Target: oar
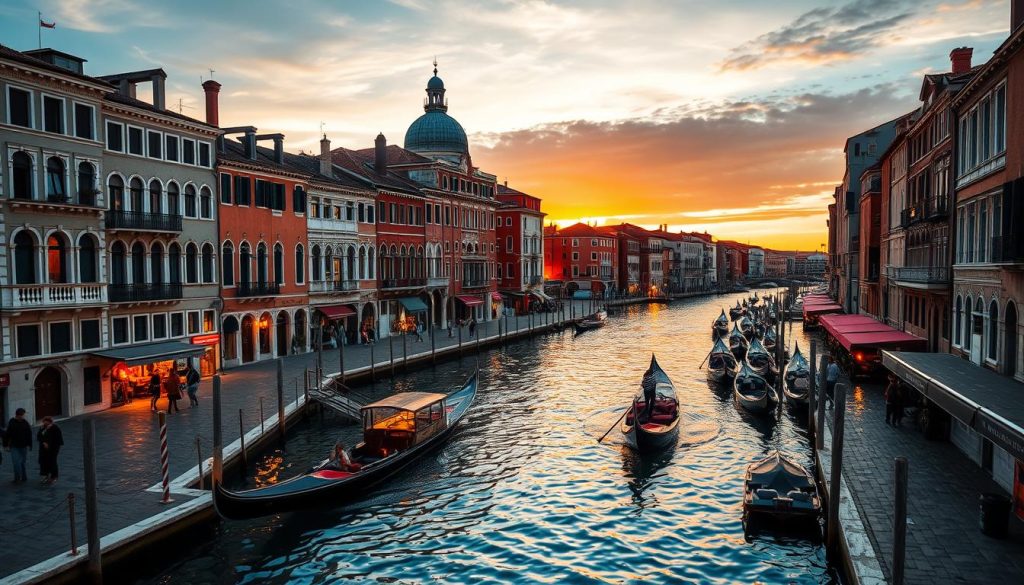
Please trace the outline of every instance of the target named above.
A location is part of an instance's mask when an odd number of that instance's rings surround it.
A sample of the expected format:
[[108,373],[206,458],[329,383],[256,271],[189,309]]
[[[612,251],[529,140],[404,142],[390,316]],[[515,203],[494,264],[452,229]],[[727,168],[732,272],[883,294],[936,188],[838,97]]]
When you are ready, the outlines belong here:
[[710,356],[714,351],[714,344],[712,348],[702,361],[698,369],[702,369],[703,366]]
[[613,424],[597,441],[599,443],[612,431],[625,416],[630,410],[628,407]]

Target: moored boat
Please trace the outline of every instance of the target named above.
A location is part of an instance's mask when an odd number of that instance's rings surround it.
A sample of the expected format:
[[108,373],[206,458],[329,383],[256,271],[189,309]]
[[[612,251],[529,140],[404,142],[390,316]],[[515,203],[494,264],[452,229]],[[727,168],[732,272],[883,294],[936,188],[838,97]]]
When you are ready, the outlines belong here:
[[447,395],[423,392],[407,392],[396,394],[361,408],[363,425],[363,441],[351,451],[352,466],[343,466],[332,460],[321,463],[305,473],[272,485],[241,491],[231,491],[220,485],[215,486],[214,501],[217,512],[227,518],[248,518],[320,506],[329,507],[372,494],[372,489],[447,440],[472,405],[478,387],[478,376],[474,372],[459,390]]
[[771,405],[770,395],[771,391],[767,380],[752,370],[744,360],[734,380],[734,395],[737,403],[745,409],[754,412],[763,412],[768,410]]
[[742,360],[746,354],[748,343],[746,338],[739,329],[735,323],[733,329],[728,337],[728,343],[730,349],[737,360]]
[[755,338],[750,344],[747,350],[746,357],[746,361],[755,373],[767,379],[771,374],[774,367],[774,361],[771,355],[759,340]]
[[718,383],[732,380],[736,373],[738,364],[737,360],[731,351],[723,342],[721,338],[716,340],[709,356],[707,375],[709,380]]
[[736,306],[729,309],[729,313],[731,320],[735,321],[744,315],[744,310],[741,306],[738,300]]
[[766,350],[770,352],[774,352],[777,344],[777,336],[774,329],[769,327],[765,331],[765,333],[762,339],[762,343]]
[[809,364],[800,351],[798,344],[786,368],[784,376],[784,393],[789,404],[806,405],[810,386],[810,379]]
[[749,341],[755,336],[754,324],[749,316],[745,316],[739,320],[738,325],[739,328],[744,337]]
[[729,320],[725,313],[724,308],[719,317],[712,323],[712,332],[715,337],[723,337],[728,335],[729,330],[728,326],[729,324]]
[[607,311],[602,309],[584,317],[578,322],[575,325],[577,333],[601,327],[607,324]]
[[663,371],[652,353],[650,366],[645,374],[642,384],[653,384],[655,389],[655,400],[649,412],[643,390],[633,399],[628,412],[621,423],[620,428],[630,446],[642,452],[651,450],[662,449],[675,444],[679,431],[679,405],[674,386],[667,374]]
[[820,513],[821,505],[813,478],[804,467],[777,451],[762,459],[754,462],[747,467],[744,485],[744,518],[750,520],[758,517],[779,521],[816,521]]

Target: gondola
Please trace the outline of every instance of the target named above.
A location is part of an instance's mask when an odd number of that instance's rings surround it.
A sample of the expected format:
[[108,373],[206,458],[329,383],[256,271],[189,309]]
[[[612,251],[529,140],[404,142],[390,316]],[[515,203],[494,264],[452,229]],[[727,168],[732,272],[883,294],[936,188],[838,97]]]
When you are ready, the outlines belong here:
[[744,337],[749,341],[754,337],[754,324],[749,316],[745,316],[739,320],[738,325],[739,328]]
[[729,315],[732,321],[736,321],[743,316],[744,310],[741,306],[738,300],[736,306],[729,309]]
[[764,519],[786,522],[800,521],[813,522],[817,521],[821,510],[821,505],[812,476],[804,467],[776,451],[765,458],[751,463],[747,468],[745,477],[743,507],[745,520]]
[[766,328],[765,333],[762,339],[762,343],[766,350],[770,352],[774,352],[777,344],[777,336],[773,328],[769,327],[770,328]]
[[768,379],[774,367],[774,361],[771,355],[759,340],[755,338],[749,345],[745,358],[751,369],[757,374]]
[[673,383],[657,362],[653,353],[650,366],[644,377],[650,376],[656,387],[656,398],[651,412],[648,416],[646,403],[642,391],[635,397],[620,427],[629,445],[641,452],[662,449],[676,444],[679,432],[679,404]]
[[341,470],[334,461],[323,462],[302,475],[268,486],[242,491],[231,491],[218,484],[215,488],[215,508],[225,518],[235,519],[248,518],[320,506],[329,507],[372,494],[372,488],[381,483],[446,441],[470,408],[477,392],[478,377],[475,372],[459,390],[447,395],[423,392],[407,392],[396,394],[361,408],[365,439],[352,450],[351,459],[360,467]]
[[582,318],[579,322],[575,323],[575,328],[577,334],[590,330],[602,327],[607,324],[607,311],[602,309]]
[[806,405],[808,400],[808,394],[810,386],[810,379],[809,364],[800,351],[797,344],[793,355],[788,364],[784,376],[784,392],[788,403],[796,405]]
[[738,363],[735,357],[731,351],[723,342],[721,338],[716,340],[709,356],[707,378],[713,382],[720,383],[727,381],[731,381],[735,376],[737,369]]
[[741,361],[745,357],[747,350],[748,343],[746,338],[735,323],[733,329],[729,335],[728,340],[729,347],[736,359]]
[[737,403],[745,409],[754,412],[764,412],[770,408],[772,392],[768,383],[764,378],[753,371],[744,360],[734,380],[734,395]]
[[729,330],[728,326],[729,324],[729,320],[725,313],[724,308],[719,317],[713,322],[712,329],[713,336],[717,338],[724,337],[728,334]]

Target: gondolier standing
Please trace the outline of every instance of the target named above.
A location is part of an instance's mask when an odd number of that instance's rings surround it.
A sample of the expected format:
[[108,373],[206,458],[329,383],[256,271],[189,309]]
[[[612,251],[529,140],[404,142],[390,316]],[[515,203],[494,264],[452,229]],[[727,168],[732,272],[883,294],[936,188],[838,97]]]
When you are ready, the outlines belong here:
[[655,404],[657,383],[653,373],[653,368],[649,367],[647,371],[644,374],[641,384],[644,394],[645,402],[646,406],[645,410],[647,418],[649,419],[652,413]]

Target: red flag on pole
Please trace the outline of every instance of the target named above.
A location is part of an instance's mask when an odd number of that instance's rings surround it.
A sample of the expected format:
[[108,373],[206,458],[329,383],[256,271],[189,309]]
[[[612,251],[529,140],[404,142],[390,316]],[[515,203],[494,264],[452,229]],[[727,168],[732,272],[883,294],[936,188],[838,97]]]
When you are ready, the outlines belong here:
[[52,22],[48,23],[41,19],[39,21],[39,26],[44,28],[53,29],[56,27],[56,23]]

